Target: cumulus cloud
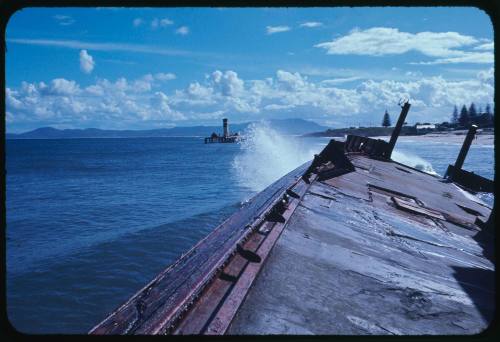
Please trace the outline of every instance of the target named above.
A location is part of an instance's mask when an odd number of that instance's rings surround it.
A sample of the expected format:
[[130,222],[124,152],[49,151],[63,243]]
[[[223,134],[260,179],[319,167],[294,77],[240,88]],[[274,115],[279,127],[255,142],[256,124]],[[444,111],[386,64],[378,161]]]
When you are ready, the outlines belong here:
[[236,72],[230,70],[225,72],[217,71],[213,72],[210,78],[211,85],[213,86],[215,90],[220,92],[223,96],[234,96],[240,94],[243,90],[244,86],[244,82],[238,76]]
[[79,55],[80,67],[80,68],[83,72],[88,74],[91,73],[94,68],[95,64],[95,63],[92,56],[88,54],[87,50],[81,50]]
[[493,62],[493,53],[480,53],[472,51],[466,51],[462,49],[478,43],[480,41],[474,37],[460,34],[456,32],[420,32],[415,34],[406,32],[402,32],[395,28],[379,27],[375,27],[364,30],[354,29],[346,35],[335,39],[329,42],[325,42],[315,45],[315,47],[325,49],[327,54],[344,55],[350,54],[359,55],[380,56],[406,53],[410,51],[417,51],[429,57],[438,57],[441,58],[431,63],[439,64],[446,63],[489,63]]
[[142,117],[143,120],[148,120],[152,116],[156,118],[156,119],[160,119],[174,121],[184,120],[185,116],[181,113],[173,110],[170,108],[168,99],[167,95],[160,91],[154,93],[154,95],[150,98],[151,106],[150,110],[143,112],[148,114]]
[[288,26],[266,26],[266,32],[268,35],[278,33],[289,31],[292,29]]
[[133,89],[137,92],[148,92],[152,89],[153,85],[152,82],[154,81],[154,77],[150,74],[147,74],[142,77],[134,81],[132,84]]
[[308,86],[307,80],[307,76],[302,76],[297,72],[293,73],[281,70],[277,70],[276,75],[277,85],[278,89],[282,89],[289,92],[296,92]]
[[[44,82],[40,82],[38,88],[43,94],[54,95],[76,95],[80,92],[80,88],[78,84],[74,81],[70,81],[63,78],[58,78],[51,81],[50,85],[47,86]],[[33,94],[37,92],[37,87],[32,84],[28,84],[24,83],[23,86],[23,90],[30,94]]]
[[[216,70],[205,76],[204,80],[192,82],[186,87],[168,93],[161,88],[164,81],[172,79],[173,74],[167,73],[147,74],[132,80],[121,78],[114,81],[100,79],[94,84],[82,87],[74,81],[61,78],[45,83],[24,83],[17,89],[6,88],[6,99],[9,127],[20,122],[74,122],[75,126],[88,121],[109,125],[117,122],[144,123],[161,122],[168,125],[182,120],[194,124],[199,120],[214,120],[228,114],[235,120],[247,121],[262,118],[302,117],[323,122],[347,122],[356,116],[356,122],[368,122],[375,114],[377,123],[386,108],[392,113],[400,110],[397,104],[400,98],[409,98],[413,106],[409,121],[448,121],[453,106],[474,102],[479,105],[493,102],[494,90],[494,69],[489,67],[468,80],[447,80],[441,76],[427,77],[409,75],[406,80],[359,80],[354,77],[345,77],[311,80],[305,75],[295,71],[277,70],[273,76],[262,79],[245,80],[233,70]],[[348,81],[350,87],[342,87]]]
[[398,111],[397,103],[403,96],[412,100],[412,113],[415,120],[429,120],[433,121],[448,120],[450,110],[455,104],[475,102],[480,103],[492,102],[494,91],[492,69],[478,74],[476,78],[466,81],[449,81],[440,76],[424,78],[420,77],[401,81],[384,80],[380,81],[367,80],[359,83],[357,87],[341,88],[341,83],[357,81],[356,77],[333,79],[315,82],[310,81],[307,77],[299,73],[282,70],[276,72],[275,77],[262,80],[242,80],[236,73],[229,71],[216,71],[207,77],[205,84],[193,83],[186,89],[175,93],[173,102],[186,108],[203,105],[204,110],[226,110],[234,116],[238,113],[254,116],[297,115],[301,116],[306,113],[306,118],[325,120],[332,117],[337,118],[342,117],[346,120],[354,115],[367,117],[378,112],[382,113],[389,106]]
[[313,28],[323,26],[323,23],[319,22],[306,22],[301,24],[300,23],[300,27]]
[[36,128],[41,122],[62,123],[71,121],[76,128],[89,122],[98,127],[113,127],[122,122],[152,122],[171,123],[186,119],[182,113],[170,107],[170,99],[159,88],[159,79],[169,74],[156,75],[148,74],[134,80],[119,78],[113,82],[106,79],[98,79],[96,83],[83,88],[75,81],[62,78],[53,79],[49,82],[29,83],[25,82],[17,89],[6,88],[6,101],[12,124],[25,123],[32,123]]
[[179,27],[176,31],[175,30],[176,34],[185,35],[189,34],[190,31],[188,26],[183,26]]
[[478,72],[477,77],[480,81],[485,83],[491,86],[494,86],[494,68],[490,68],[490,69]]

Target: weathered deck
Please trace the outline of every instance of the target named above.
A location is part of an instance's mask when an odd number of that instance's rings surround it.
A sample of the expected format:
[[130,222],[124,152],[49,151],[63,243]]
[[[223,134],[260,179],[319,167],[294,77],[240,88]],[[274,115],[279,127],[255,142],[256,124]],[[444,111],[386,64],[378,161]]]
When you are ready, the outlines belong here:
[[399,164],[371,159],[358,155],[350,155],[350,159],[357,169],[353,172],[312,184],[294,213],[234,319],[227,333],[233,334],[475,334],[485,329],[493,317],[495,307],[494,284],[494,264],[488,259],[493,243],[493,236],[483,231],[480,239],[479,229],[475,224],[477,218],[486,222],[490,212],[489,208],[473,200],[455,185]]
[[332,140],[314,160],[301,166],[268,187],[130,299],[91,330],[92,334],[410,334],[475,334],[487,328],[495,310],[493,246],[494,236],[491,208],[456,184],[389,160],[391,145],[379,140],[351,136],[343,143]]

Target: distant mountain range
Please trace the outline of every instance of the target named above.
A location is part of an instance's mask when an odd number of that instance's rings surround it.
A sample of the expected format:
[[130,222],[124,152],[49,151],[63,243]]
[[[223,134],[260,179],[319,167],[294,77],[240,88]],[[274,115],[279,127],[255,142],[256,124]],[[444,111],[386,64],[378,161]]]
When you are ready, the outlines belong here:
[[[81,129],[58,129],[50,127],[43,127],[28,132],[16,134],[10,133],[6,133],[6,139],[43,139],[98,138],[114,138],[137,137],[161,137],[184,136],[200,136],[207,137],[214,132],[222,135],[222,125],[218,126],[202,126],[180,127],[167,128],[144,130],[105,130],[93,128]],[[328,128],[311,121],[300,119],[287,119],[275,120],[267,120],[271,127],[282,134],[289,135],[299,135],[326,130]],[[252,122],[236,124],[229,124],[230,132],[238,132],[242,133]]]

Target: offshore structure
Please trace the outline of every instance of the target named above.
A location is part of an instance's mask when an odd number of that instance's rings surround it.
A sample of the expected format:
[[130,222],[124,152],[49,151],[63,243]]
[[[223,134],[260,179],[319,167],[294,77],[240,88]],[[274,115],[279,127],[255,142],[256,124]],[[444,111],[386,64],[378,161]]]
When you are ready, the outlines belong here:
[[221,136],[216,134],[215,132],[210,135],[212,136],[204,138],[205,144],[210,143],[234,143],[238,141],[239,141],[240,137],[238,133],[232,134],[231,135],[229,131],[228,120],[227,118],[223,118],[223,135]]
[[264,189],[192,248],[93,328],[90,334],[322,334],[348,335],[369,334],[423,335],[430,334],[476,334],[488,328],[495,312],[494,210],[474,195],[478,191],[493,192],[493,181],[461,169],[476,128],[471,127],[455,165],[449,167],[444,179],[391,160],[391,155],[410,107],[406,101],[389,142],[349,134],[345,141],[331,140],[321,153]]

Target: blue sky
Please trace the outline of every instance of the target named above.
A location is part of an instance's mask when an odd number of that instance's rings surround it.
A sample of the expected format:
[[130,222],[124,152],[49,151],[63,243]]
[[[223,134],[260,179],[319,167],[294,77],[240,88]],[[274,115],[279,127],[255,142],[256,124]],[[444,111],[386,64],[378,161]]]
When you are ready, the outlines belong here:
[[332,127],[379,124],[386,108],[396,121],[399,97],[409,97],[413,105],[407,121],[443,121],[449,118],[454,105],[473,102],[483,107],[494,102],[493,27],[487,14],[477,8],[411,8],[383,7],[377,8],[166,8],[67,8],[25,9],[14,14],[8,24],[6,34],[7,45],[6,66],[7,132],[21,132],[39,127],[141,129],[204,124],[218,126],[222,117],[238,122],[275,118],[301,117]]

